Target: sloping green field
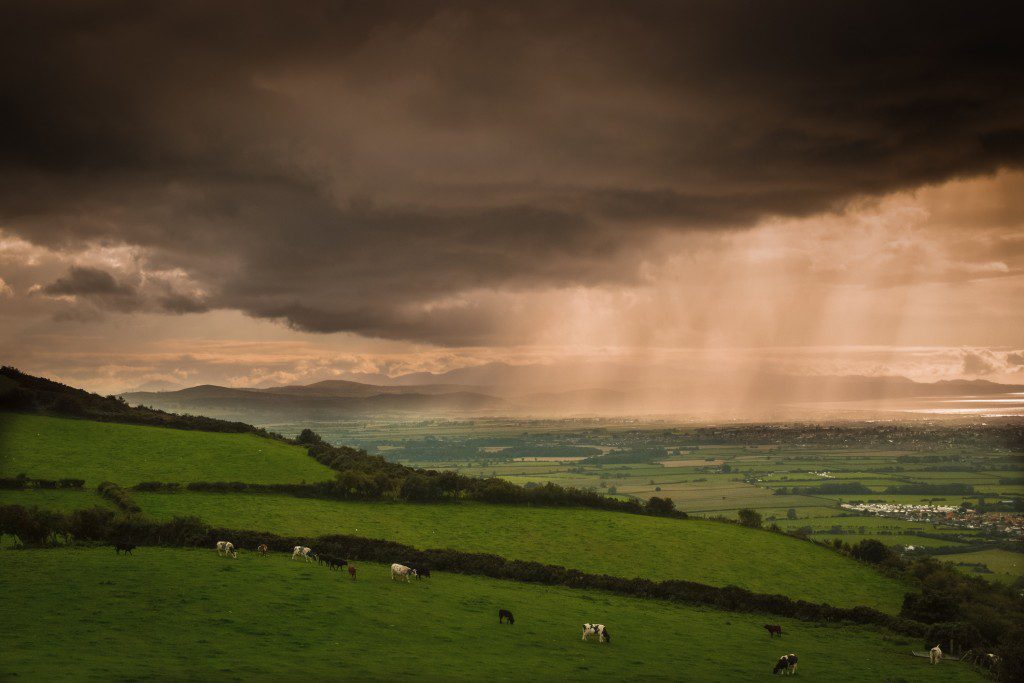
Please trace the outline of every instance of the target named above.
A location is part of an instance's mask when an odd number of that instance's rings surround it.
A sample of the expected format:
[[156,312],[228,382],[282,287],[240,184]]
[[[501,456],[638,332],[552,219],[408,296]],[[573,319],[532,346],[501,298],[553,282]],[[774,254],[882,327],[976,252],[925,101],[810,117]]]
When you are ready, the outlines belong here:
[[[1024,554],[1000,549],[992,549],[973,552],[941,556],[939,559],[952,564],[962,571],[993,581],[1012,584],[1024,576]],[[978,573],[974,565],[983,564],[991,573]]]
[[[869,628],[827,626],[770,618],[783,627],[783,640],[769,640],[761,626],[769,618],[685,607],[661,602],[440,573],[428,580],[408,584],[390,581],[386,566],[360,563],[358,579],[276,555],[265,558],[242,552],[236,561],[218,557],[214,551],[142,548],[132,557],[116,556],[111,548],[0,551],[0,585],[4,585],[5,618],[0,620],[0,678],[33,681],[74,680],[424,680],[671,680],[726,681],[772,680],[771,668],[777,656],[794,651],[800,657],[798,676],[809,681],[983,681],[968,666],[949,660],[936,667],[908,654],[921,643],[884,636]],[[580,641],[580,624],[590,621],[605,623],[613,639],[607,644]],[[497,609],[511,609],[517,618],[514,626],[497,624]],[[16,576],[18,591],[5,590]]]
[[106,479],[128,486],[144,481],[240,481],[248,483],[283,483],[316,482],[333,478],[333,472],[309,457],[302,448],[251,434],[232,434],[182,430],[7,413],[0,413],[0,476],[13,476],[23,473],[33,478],[56,479],[64,477],[86,479],[86,485],[92,487]]
[[477,504],[423,504],[327,501],[274,495],[193,493],[163,494],[135,493],[134,497],[148,515],[160,518],[193,514],[215,526],[266,531],[287,535],[349,534],[396,541],[422,548],[451,548],[464,551],[494,553],[512,559],[531,560],[617,576],[659,579],[684,579],[722,586],[733,584],[756,592],[779,593],[811,601],[847,607],[866,605],[895,614],[910,587],[855,561],[809,543],[784,536],[722,523],[699,520],[676,520],[586,509],[517,507]]

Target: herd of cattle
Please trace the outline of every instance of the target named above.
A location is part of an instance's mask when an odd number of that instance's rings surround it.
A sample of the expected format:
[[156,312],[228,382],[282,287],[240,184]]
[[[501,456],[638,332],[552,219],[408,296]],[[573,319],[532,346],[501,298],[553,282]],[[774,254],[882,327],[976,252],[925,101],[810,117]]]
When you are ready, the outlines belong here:
[[[356,577],[356,568],[343,559],[324,554],[312,554],[312,548],[298,545],[293,548],[291,559],[303,559],[307,562],[314,560],[332,570],[345,567],[354,581]],[[422,565],[392,563],[390,570],[391,580],[400,580],[404,578],[408,583],[413,576],[418,579],[431,577],[429,568]],[[581,640],[587,641],[590,636],[597,636],[599,643],[610,643],[610,633],[604,624],[584,623]],[[773,673],[796,674],[797,656],[791,653],[780,658],[776,664]],[[217,541],[216,548],[218,555],[237,559],[237,551],[232,541]],[[506,609],[498,609],[499,623],[515,624],[513,613]],[[119,543],[115,545],[115,552],[129,554],[137,546]],[[772,638],[777,633],[781,638],[781,625],[764,625]],[[256,548],[261,556],[266,556],[270,548],[265,544],[261,544]]]
[[[340,570],[345,567],[353,581],[356,577],[356,568],[344,559],[325,554],[312,554],[312,549],[304,546],[294,546],[291,559],[303,559],[307,562],[315,561],[331,570]],[[418,564],[409,563],[405,564],[392,563],[390,573],[392,581],[404,579],[409,582],[413,576],[418,579],[431,577],[429,567]],[[586,641],[589,636],[597,636],[600,643],[610,643],[610,633],[604,624],[583,623],[582,640]],[[796,654],[791,653],[780,656],[773,669],[773,674],[796,674],[798,659]],[[216,548],[218,555],[237,559],[237,551],[232,541],[217,541]],[[498,609],[499,623],[515,624],[515,620],[511,611],[504,609]],[[137,546],[125,543],[115,543],[115,553],[130,555]],[[936,665],[943,657],[942,649],[937,645],[929,651],[929,662]],[[782,636],[781,624],[765,624],[764,628],[768,631],[769,637]],[[261,556],[266,556],[270,548],[265,544],[261,544],[256,548]]]

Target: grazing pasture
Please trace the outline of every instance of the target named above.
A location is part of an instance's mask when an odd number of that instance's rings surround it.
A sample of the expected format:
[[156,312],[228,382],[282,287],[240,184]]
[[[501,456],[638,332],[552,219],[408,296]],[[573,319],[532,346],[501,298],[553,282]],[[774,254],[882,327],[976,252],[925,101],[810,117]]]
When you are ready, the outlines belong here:
[[[292,562],[281,552],[264,559],[244,548],[237,561],[225,562],[211,549],[189,550],[142,547],[126,558],[106,548],[0,551],[5,580],[17,576],[18,590],[5,593],[5,618],[0,621],[0,679],[43,680],[119,679],[210,680],[386,680],[441,677],[447,680],[621,680],[625,679],[726,681],[767,679],[780,653],[798,652],[800,678],[810,681],[878,681],[979,682],[985,679],[964,664],[948,660],[935,667],[909,654],[919,643],[866,628],[781,621],[784,639],[769,640],[762,631],[765,618],[587,592],[440,573],[431,582],[393,583],[387,566],[361,562],[358,582],[314,564]],[[580,624],[590,620],[606,624],[614,639],[608,644],[580,641]],[[515,626],[498,625],[495,611],[506,607],[516,614]]]
[[474,504],[418,504],[326,501],[273,495],[194,493],[132,493],[145,512],[158,519],[193,514],[216,526],[267,531],[284,535],[348,534],[401,542],[421,548],[451,548],[464,551],[494,553],[512,559],[530,560],[629,578],[637,576],[659,580],[684,579],[718,586],[735,585],[757,592],[774,593],[844,607],[864,605],[895,614],[910,586],[878,573],[873,568],[804,541],[739,526],[701,520],[678,520],[576,508],[540,508]]
[[[1024,577],[1024,554],[1000,549],[993,549],[967,553],[939,556],[941,560],[952,563],[958,570],[990,580],[1003,583],[1012,584]],[[985,566],[991,573],[980,573],[976,571],[978,564]]]
[[234,434],[183,430],[8,413],[0,413],[0,476],[14,476],[21,473],[37,478],[77,477],[85,480],[88,488],[108,479],[126,487],[144,481],[239,481],[249,483],[287,483],[314,482],[332,479],[334,472],[307,456],[305,449],[251,434]]

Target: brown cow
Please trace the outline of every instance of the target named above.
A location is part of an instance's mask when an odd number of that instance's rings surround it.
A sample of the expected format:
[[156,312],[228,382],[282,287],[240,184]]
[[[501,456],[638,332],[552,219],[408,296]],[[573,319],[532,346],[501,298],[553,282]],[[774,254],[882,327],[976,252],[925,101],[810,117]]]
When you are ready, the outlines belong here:
[[265,544],[260,544],[257,549],[261,556],[266,556],[268,553],[269,549],[268,545],[264,543]]
[[776,624],[765,624],[764,627],[768,632],[771,638],[773,638],[775,634],[778,634],[781,638],[782,632],[781,626]]
[[353,581],[356,579],[356,569],[354,565],[348,565],[347,569],[349,574]]

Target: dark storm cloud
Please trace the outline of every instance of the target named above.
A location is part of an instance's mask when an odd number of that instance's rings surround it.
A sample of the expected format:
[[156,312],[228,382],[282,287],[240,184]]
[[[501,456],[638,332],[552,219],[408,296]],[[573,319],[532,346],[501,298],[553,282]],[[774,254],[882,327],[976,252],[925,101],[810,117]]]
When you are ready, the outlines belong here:
[[200,295],[175,290],[172,283],[156,278],[143,278],[136,274],[128,276],[128,281],[121,279],[102,269],[85,266],[72,266],[65,275],[45,285],[36,288],[37,292],[47,297],[84,304],[83,310],[64,308],[57,313],[67,319],[94,318],[101,308],[120,312],[157,311],[179,314],[206,311],[208,307]]
[[[685,3],[339,3],[38,2],[4,3],[0,31],[0,226],[35,242],[54,246],[121,241],[146,248],[153,268],[182,269],[207,292],[205,298],[167,296],[163,307],[177,312],[231,307],[306,329],[461,343],[484,340],[503,315],[459,299],[466,292],[636,281],[650,241],[664,231],[742,227],[768,215],[802,216],[840,206],[848,199],[1019,165],[1024,155],[1024,58],[1011,3]],[[130,296],[107,296],[94,299],[124,305]]]
[[133,287],[119,282],[108,272],[94,268],[84,267],[72,267],[66,276],[59,278],[41,289],[45,294],[53,296],[101,296],[132,297],[137,293]]

